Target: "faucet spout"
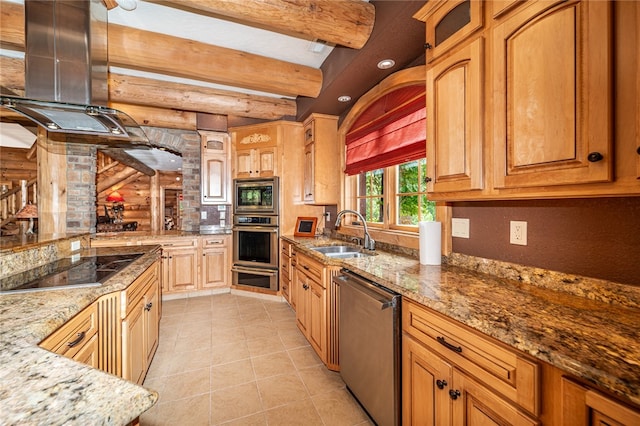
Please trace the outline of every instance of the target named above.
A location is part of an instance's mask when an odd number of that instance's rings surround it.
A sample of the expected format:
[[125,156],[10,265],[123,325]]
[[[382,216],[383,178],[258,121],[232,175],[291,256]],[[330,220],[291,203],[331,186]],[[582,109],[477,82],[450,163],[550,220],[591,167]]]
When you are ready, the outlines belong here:
[[365,218],[357,211],[348,209],[340,211],[337,215],[337,218],[335,224],[336,229],[340,227],[341,222],[342,218],[345,214],[350,213],[356,215],[363,224],[364,232],[363,248],[370,250],[375,250],[375,240],[370,236]]

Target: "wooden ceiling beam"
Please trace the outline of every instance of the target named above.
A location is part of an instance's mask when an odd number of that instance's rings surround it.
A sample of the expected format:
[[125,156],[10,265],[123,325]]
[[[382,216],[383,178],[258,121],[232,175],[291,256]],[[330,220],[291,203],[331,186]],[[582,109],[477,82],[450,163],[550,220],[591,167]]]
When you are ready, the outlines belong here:
[[4,48],[11,48],[23,51],[25,46],[25,29],[24,6],[19,3],[14,3],[3,0],[0,3],[0,46]]
[[109,95],[112,102],[144,105],[163,108],[170,104],[171,109],[229,115],[235,115],[259,119],[276,120],[281,119],[285,116],[296,116],[296,104],[294,100],[275,98],[271,97],[245,94],[179,83],[175,83],[111,73],[109,77]]
[[132,117],[139,125],[143,126],[187,130],[197,130],[196,113],[191,111],[184,111],[130,104],[126,103],[109,102],[110,107],[121,111]]
[[108,53],[110,66],[117,66],[220,84],[295,97],[299,95],[311,97],[318,97],[322,86],[322,74],[321,70],[306,66],[273,59],[244,52],[124,26],[110,24],[108,34]]
[[250,25],[310,40],[319,40],[356,49],[362,48],[370,37],[375,21],[375,9],[373,5],[361,0],[264,0],[260,1],[240,0],[164,0],[163,4],[178,8],[188,8],[206,12]]

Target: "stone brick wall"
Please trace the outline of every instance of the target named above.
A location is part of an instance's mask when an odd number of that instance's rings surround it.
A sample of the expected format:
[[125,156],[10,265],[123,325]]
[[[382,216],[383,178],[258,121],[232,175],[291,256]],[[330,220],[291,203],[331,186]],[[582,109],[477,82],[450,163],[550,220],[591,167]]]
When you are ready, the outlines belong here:
[[92,145],[68,144],[67,149],[67,222],[66,221],[67,230],[73,230],[74,233],[95,232],[96,220],[96,162],[97,148]]

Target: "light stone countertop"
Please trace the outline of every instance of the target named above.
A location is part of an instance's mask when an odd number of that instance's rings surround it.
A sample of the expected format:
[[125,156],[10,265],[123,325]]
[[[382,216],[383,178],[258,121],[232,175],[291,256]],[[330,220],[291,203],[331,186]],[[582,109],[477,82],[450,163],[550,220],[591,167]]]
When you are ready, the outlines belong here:
[[421,265],[417,259],[376,250],[373,256],[338,260],[329,258],[309,248],[318,246],[351,244],[325,237],[307,238],[283,236],[304,253],[328,264],[341,266],[442,314],[578,377],[636,404],[640,404],[640,288],[537,269],[461,256],[452,256],[448,261],[459,265],[444,264],[440,266]]
[[0,413],[0,424],[43,425],[122,425],[129,423],[151,407],[158,399],[157,393],[117,377],[40,348],[38,344],[76,314],[103,295],[122,290],[129,285],[160,256],[159,246],[128,247],[89,249],[83,251],[82,256],[139,253],[147,253],[97,287],[12,294],[6,293],[0,294]]

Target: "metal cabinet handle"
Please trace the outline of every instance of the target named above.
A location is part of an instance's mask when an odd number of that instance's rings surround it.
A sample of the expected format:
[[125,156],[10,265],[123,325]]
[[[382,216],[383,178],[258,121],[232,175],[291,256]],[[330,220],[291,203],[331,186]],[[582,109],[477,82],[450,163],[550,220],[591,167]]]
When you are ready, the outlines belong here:
[[601,153],[597,152],[591,152],[593,153],[589,153],[587,157],[588,161],[593,163],[596,162],[601,161],[604,157]]
[[460,353],[462,352],[462,347],[460,346],[455,346],[447,342],[446,342],[445,338],[441,336],[437,336],[437,341],[444,346],[451,350],[455,352]]
[[424,44],[425,51],[426,50],[431,49],[434,47],[429,43],[428,42]]
[[449,395],[452,400],[456,400],[461,394],[459,390],[455,390],[451,389],[453,390],[449,390]]
[[640,154],[640,146],[639,146],[636,151],[639,156]]
[[310,289],[308,288],[310,287],[306,284],[303,284],[303,288],[306,290]]
[[83,330],[82,332],[78,333],[76,339],[72,341],[67,343],[67,346],[71,348],[77,346],[84,338],[86,334]]
[[439,378],[436,382],[436,386],[441,390],[448,385],[447,381],[445,380],[439,380]]
[[144,308],[146,311],[150,311],[152,307],[152,302],[150,302],[146,304]]

